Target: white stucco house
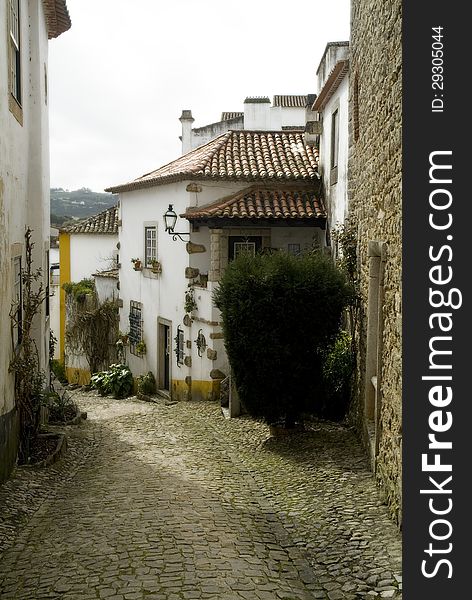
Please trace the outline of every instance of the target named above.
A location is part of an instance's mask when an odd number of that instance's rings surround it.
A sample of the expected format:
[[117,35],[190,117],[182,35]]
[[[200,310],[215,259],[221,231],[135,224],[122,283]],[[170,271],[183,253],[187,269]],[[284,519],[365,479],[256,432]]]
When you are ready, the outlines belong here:
[[347,179],[349,139],[348,134],[349,102],[349,41],[328,42],[316,72],[318,93],[311,110],[318,114],[318,127],[319,136],[311,136],[314,144],[319,145],[319,152],[320,158],[319,169],[323,187],[323,196],[328,216],[328,244],[329,242],[329,231],[344,223],[348,213],[348,194]]
[[182,142],[182,153],[184,154],[208,142],[218,136],[229,131],[241,130],[281,131],[286,130],[293,131],[297,130],[304,131],[306,110],[307,106],[311,106],[315,95],[274,95],[272,102],[268,96],[256,97],[246,97],[243,104],[244,111],[238,112],[222,112],[220,121],[196,128],[192,127],[194,120],[191,110],[183,110],[180,119],[182,126],[182,134],[180,138]]
[[[263,249],[276,248],[295,253],[324,244],[326,215],[320,196],[317,149],[306,145],[303,133],[295,129],[274,131],[254,130],[231,130],[158,169],[132,181],[107,189],[120,195],[119,241],[120,245],[120,297],[122,304],[119,329],[129,333],[128,363],[135,377],[152,370],[162,393],[176,399],[218,398],[220,381],[229,373],[219,313],[212,301],[212,294],[228,262],[241,251],[255,252]],[[173,234],[165,230],[164,213],[176,221]],[[138,352],[143,340],[146,348],[145,354]]]
[[102,301],[108,297],[118,297],[119,284],[117,267],[119,259],[118,238],[118,206],[114,206],[99,213],[60,230],[59,237],[59,251],[60,263],[59,292],[60,296],[59,309],[59,330],[56,336],[59,341],[59,352],[61,359],[65,361],[66,372],[73,370],[75,379],[79,370],[79,382],[84,383],[88,381],[89,374],[85,363],[81,360],[69,363],[64,354],[65,346],[66,308],[65,293],[62,287],[64,283],[72,282],[76,283],[84,279],[95,278],[98,296]]
[[[12,304],[21,301],[22,293],[21,269],[25,266],[25,230],[28,226],[33,230],[32,239],[35,245],[33,250],[34,268],[42,267],[43,283],[48,288],[49,260],[49,151],[48,128],[48,39],[55,38],[70,28],[71,24],[65,0],[46,0],[31,2],[24,0],[0,0],[0,315],[0,443],[0,481],[7,477],[17,458],[19,424],[14,392],[14,375],[8,371],[14,350],[21,342],[19,328],[13,326],[9,316]],[[34,325],[34,330],[41,368],[47,371],[49,351],[49,302],[44,302]],[[22,315],[19,307],[17,317],[21,319]]]

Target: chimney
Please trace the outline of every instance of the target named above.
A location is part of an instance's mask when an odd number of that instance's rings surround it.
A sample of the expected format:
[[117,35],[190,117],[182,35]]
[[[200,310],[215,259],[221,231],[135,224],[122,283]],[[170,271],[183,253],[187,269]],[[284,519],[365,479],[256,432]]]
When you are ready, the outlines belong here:
[[270,130],[270,99],[267,97],[247,97],[244,102],[244,129],[249,130]]
[[179,119],[182,125],[182,134],[180,138],[182,142],[182,154],[186,154],[188,152],[192,149],[192,124],[194,121],[191,110],[182,110],[182,114]]

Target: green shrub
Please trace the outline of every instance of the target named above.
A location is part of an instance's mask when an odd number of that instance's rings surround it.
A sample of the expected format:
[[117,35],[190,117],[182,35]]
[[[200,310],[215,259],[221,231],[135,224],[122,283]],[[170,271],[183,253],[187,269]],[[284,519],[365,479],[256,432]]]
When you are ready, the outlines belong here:
[[64,283],[62,287],[67,294],[72,295],[77,302],[82,303],[85,299],[87,295],[95,293],[95,285],[93,279],[85,278],[80,281],[76,283],[74,282],[68,282]]
[[352,376],[355,362],[351,344],[352,339],[348,332],[342,330],[333,343],[324,354],[322,377],[323,375],[323,390],[324,404],[321,411],[323,417],[334,420],[340,420],[345,416],[348,406],[350,400]]
[[292,425],[304,412],[320,413],[323,406],[321,387],[323,349],[332,343],[339,329],[342,311],[352,296],[344,277],[331,261],[320,254],[295,256],[279,252],[269,255],[241,256],[229,264],[214,295],[214,301],[222,313],[226,349],[242,404],[251,415],[264,418],[269,423],[284,422],[286,426]]
[[63,363],[56,359],[52,359],[51,362],[51,368],[55,376],[61,383],[66,384],[68,383],[65,367],[64,367]]
[[65,422],[72,419],[76,416],[78,408],[75,402],[71,398],[68,393],[64,391],[62,394],[52,391],[44,393],[43,398],[43,403],[49,408],[49,421],[54,422]]
[[124,398],[130,395],[133,388],[133,376],[128,366],[121,364],[111,364],[109,369],[95,374],[91,377],[91,386],[97,390],[103,396],[111,394],[115,398]]
[[138,394],[151,395],[156,393],[156,382],[153,374],[150,370],[147,374],[139,376],[137,380],[137,390]]

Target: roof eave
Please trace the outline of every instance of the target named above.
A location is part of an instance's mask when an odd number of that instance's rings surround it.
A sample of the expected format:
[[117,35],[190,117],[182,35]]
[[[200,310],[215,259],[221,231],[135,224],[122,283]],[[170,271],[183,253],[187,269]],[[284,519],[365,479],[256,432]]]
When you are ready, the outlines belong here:
[[312,106],[313,111],[321,112],[325,107],[328,102],[338,88],[341,82],[348,71],[349,65],[349,60],[345,59],[337,62]]

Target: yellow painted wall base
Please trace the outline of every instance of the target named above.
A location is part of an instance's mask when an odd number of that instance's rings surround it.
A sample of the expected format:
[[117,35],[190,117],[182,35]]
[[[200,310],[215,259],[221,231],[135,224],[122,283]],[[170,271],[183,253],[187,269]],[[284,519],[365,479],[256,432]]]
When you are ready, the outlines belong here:
[[184,380],[172,380],[172,399],[177,401],[196,400],[207,400],[214,401],[219,399],[220,387],[220,380],[215,380],[208,381],[200,380],[192,380],[190,388]]
[[86,385],[90,383],[90,379],[91,375],[89,370],[76,368],[66,367],[66,375],[69,382],[70,383],[82,385]]

